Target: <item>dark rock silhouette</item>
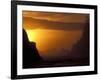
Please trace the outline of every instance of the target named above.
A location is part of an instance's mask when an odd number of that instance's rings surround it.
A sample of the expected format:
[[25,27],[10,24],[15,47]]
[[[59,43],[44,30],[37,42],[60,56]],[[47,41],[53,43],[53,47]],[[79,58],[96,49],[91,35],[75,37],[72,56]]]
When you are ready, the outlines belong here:
[[89,23],[88,21],[84,27],[82,38],[75,44],[71,51],[71,55],[73,55],[73,57],[80,60],[84,60],[84,64],[85,63],[89,64]]
[[41,63],[42,59],[40,56],[36,47],[36,43],[34,42],[29,42],[27,35],[24,29],[23,30],[23,68],[30,68],[40,63]]

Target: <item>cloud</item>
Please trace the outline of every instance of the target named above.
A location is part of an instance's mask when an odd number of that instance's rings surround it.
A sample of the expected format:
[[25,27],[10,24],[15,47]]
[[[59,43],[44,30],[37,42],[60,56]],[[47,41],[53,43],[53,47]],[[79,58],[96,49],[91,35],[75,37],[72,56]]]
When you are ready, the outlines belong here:
[[32,17],[23,17],[23,27],[26,29],[38,29],[36,28],[41,29],[47,29],[60,30],[79,30],[84,28],[86,24],[82,23],[70,23],[60,22],[56,22],[48,20],[43,19],[43,20],[31,18]]
[[34,19],[47,20],[48,21],[59,22],[72,23],[86,23],[87,20],[89,16],[88,14],[80,14],[76,13],[78,14],[74,13],[62,13],[58,12],[60,13],[54,12],[43,12],[29,11],[23,11],[22,15],[23,13],[23,17],[30,17]]

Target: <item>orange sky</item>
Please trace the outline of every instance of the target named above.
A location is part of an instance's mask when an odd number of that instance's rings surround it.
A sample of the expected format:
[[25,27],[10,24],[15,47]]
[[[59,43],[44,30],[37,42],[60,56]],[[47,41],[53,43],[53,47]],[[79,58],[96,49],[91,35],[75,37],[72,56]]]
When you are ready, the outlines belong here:
[[[67,55],[67,51],[71,50],[71,49],[75,43],[77,43],[78,40],[80,40],[87,18],[88,14],[78,14],[70,13],[72,14],[64,13],[58,13],[42,12],[37,12],[27,11],[23,11],[23,27],[26,31],[28,35],[29,40],[37,43],[36,44],[36,45],[39,52],[41,56],[45,58],[45,59],[49,59],[58,58],[63,55]],[[64,50],[66,51],[62,53],[61,53],[63,49]]]
[[69,22],[74,23],[84,23],[85,22],[87,18],[85,18],[89,16],[85,14],[77,14],[73,13],[75,14],[71,13],[62,13],[58,12],[60,13],[52,12],[42,12],[28,11],[23,11],[23,17],[30,17],[34,19],[45,20],[57,22],[62,22],[71,23]]

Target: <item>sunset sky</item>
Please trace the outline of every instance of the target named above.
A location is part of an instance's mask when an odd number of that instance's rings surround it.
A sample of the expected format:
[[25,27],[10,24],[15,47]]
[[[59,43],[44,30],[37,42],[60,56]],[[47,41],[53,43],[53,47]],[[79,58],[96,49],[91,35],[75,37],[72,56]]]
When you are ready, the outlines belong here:
[[30,42],[36,42],[36,45],[40,55],[45,59],[52,59],[50,60],[57,58],[55,59],[59,58],[58,59],[62,56],[66,56],[68,55],[67,52],[71,50],[71,49],[77,42],[82,36],[83,31],[85,24],[87,20],[88,14],[83,14],[67,13],[61,13],[47,12],[43,12],[27,11],[23,11],[22,15],[23,17],[23,27],[26,31]]

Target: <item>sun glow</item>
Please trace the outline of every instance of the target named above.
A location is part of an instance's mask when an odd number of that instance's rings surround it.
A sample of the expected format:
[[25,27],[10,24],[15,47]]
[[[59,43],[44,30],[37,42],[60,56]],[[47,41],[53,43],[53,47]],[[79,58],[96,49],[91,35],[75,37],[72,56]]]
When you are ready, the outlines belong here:
[[56,30],[42,29],[32,29],[30,30],[26,30],[26,31],[28,35],[28,37],[30,42],[35,42],[37,47],[39,51],[47,51],[48,49],[57,48],[57,46],[62,46],[63,49],[64,47],[68,49],[72,49],[71,48],[77,41],[78,40],[79,40],[82,34],[82,31],[78,30],[72,31]]
[[35,41],[33,42],[36,42],[36,31],[34,30],[26,30],[26,31],[28,35],[29,41],[31,42]]

